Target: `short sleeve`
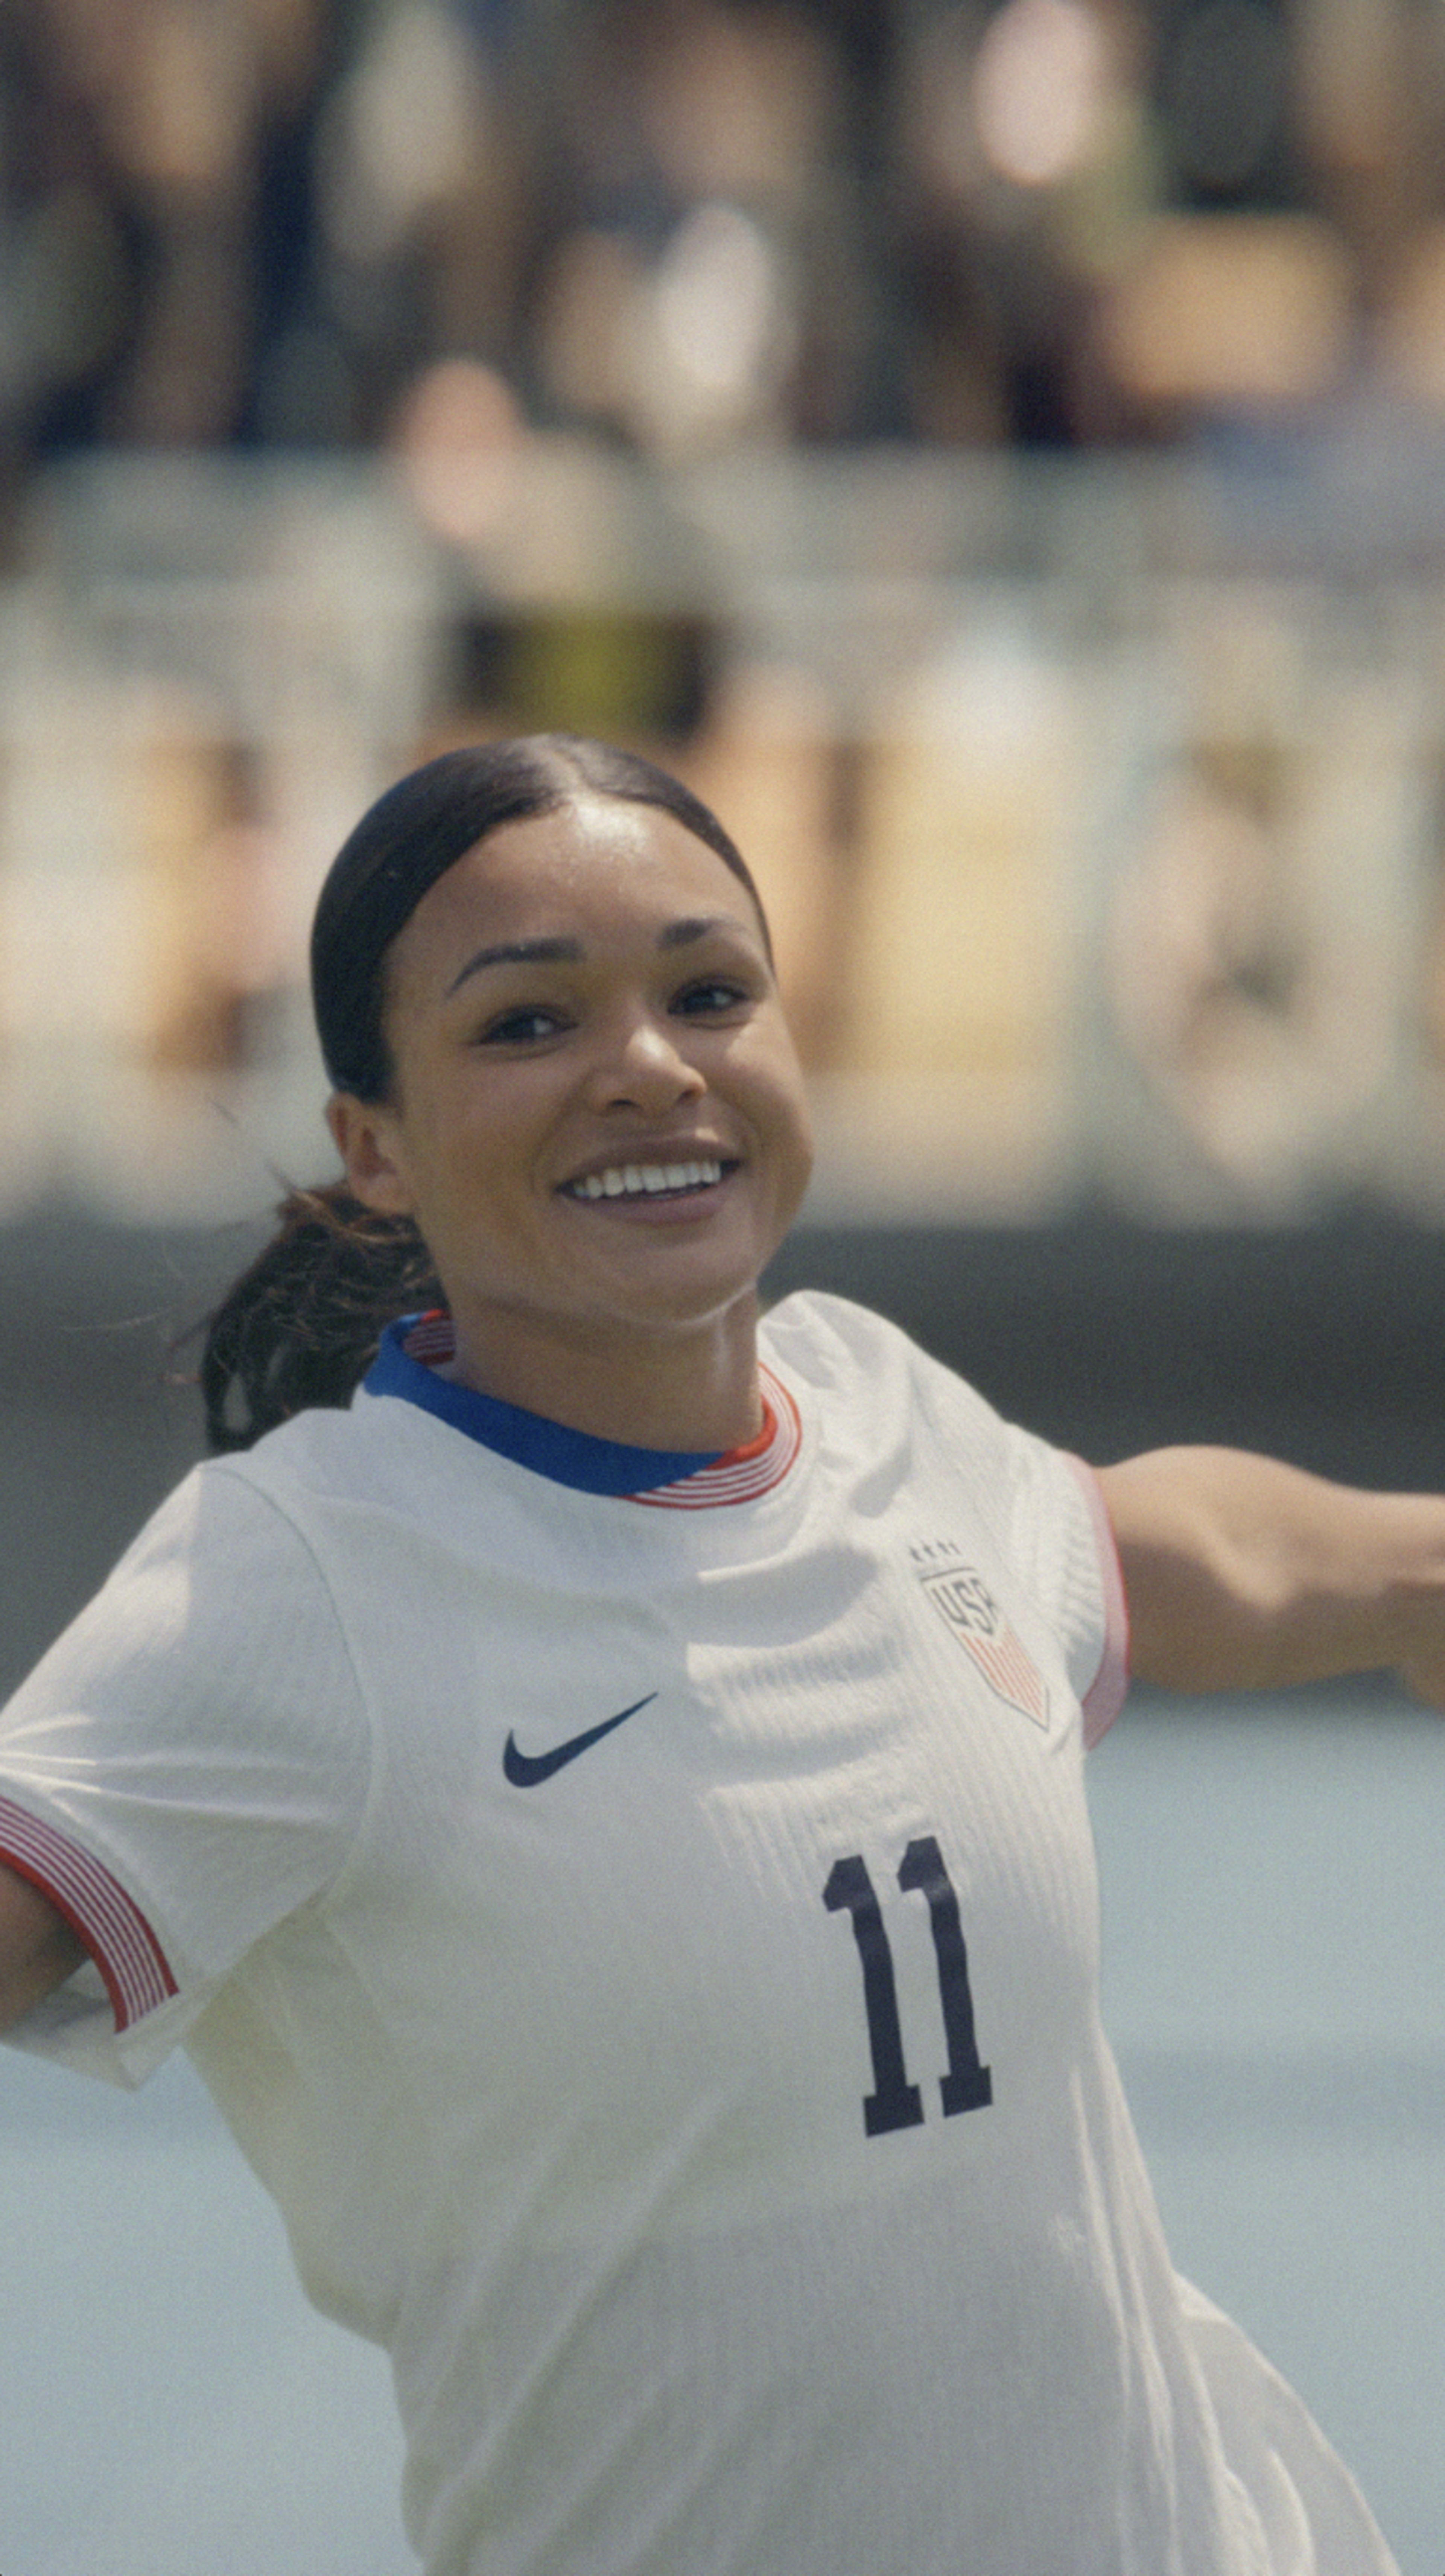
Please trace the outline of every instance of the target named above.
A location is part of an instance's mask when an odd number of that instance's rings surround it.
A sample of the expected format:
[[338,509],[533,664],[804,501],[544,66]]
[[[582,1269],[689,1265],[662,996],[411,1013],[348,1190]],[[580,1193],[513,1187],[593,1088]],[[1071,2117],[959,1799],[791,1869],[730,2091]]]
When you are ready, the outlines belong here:
[[1117,1549],[1097,1477],[1081,1460],[1025,1433],[1013,1432],[1010,1441],[1011,1544],[1016,1560],[1027,1566],[1032,1589],[1063,1652],[1069,1679],[1082,1708],[1085,1745],[1096,1745],[1120,1711],[1129,1685],[1127,1608]]
[[915,1391],[948,1457],[969,1480],[974,1503],[1061,1652],[1071,1688],[1082,1709],[1084,1745],[1096,1745],[1120,1711],[1128,1686],[1127,1608],[1118,1554],[1098,1479],[1081,1460],[1004,1420],[979,1393],[936,1360],[914,1353]]
[[53,1647],[0,1715],[0,1857],[41,1888],[80,1934],[93,1958],[9,2032],[10,2040],[121,2082],[136,2082],[182,2037],[245,1952],[291,1913],[323,1892],[349,1854],[365,1806],[370,1776],[370,1731],[335,1607],[303,1535],[236,1465],[217,1462],[195,1471],[158,1512],[93,1601]]
[[1098,1478],[1083,1462],[1001,1417],[982,1394],[884,1320],[843,1300],[801,1291],[768,1319],[788,1355],[806,1361],[808,1341],[825,1333],[846,1356],[851,1407],[883,1442],[907,1419],[923,1428],[949,1472],[961,1479],[971,1507],[1062,1654],[1069,1682],[1082,1711],[1084,1744],[1095,1745],[1119,1713],[1129,1684],[1127,1607],[1118,1554]]

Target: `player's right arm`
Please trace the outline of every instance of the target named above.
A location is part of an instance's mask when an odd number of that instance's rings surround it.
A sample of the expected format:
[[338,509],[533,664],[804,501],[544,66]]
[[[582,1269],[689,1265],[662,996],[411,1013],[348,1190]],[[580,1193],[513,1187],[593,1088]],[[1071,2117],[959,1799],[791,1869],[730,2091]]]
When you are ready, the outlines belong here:
[[49,1899],[17,1871],[0,1862],[0,2030],[8,2029],[50,1990],[72,1974],[88,1955],[82,1942]]

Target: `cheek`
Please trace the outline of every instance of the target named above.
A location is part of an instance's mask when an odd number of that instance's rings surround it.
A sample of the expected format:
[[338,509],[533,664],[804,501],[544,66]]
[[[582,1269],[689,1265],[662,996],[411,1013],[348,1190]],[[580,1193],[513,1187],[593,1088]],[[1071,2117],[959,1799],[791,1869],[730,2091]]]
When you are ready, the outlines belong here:
[[493,1197],[500,1199],[525,1185],[548,1127],[547,1104],[537,1098],[537,1084],[509,1078],[507,1069],[492,1068],[459,1079],[432,1103],[424,1134],[419,1139],[415,1169],[423,1186],[461,1209]]
[[790,1154],[795,1181],[796,1195],[800,1197],[811,1173],[814,1157],[814,1144],[811,1108],[803,1078],[790,1044],[788,1065],[785,1077],[785,1115],[788,1126]]
[[800,1067],[788,1036],[778,1035],[763,1046],[746,1069],[746,1077],[755,1093],[760,1113],[775,1132],[807,1143],[810,1138],[810,1115]]

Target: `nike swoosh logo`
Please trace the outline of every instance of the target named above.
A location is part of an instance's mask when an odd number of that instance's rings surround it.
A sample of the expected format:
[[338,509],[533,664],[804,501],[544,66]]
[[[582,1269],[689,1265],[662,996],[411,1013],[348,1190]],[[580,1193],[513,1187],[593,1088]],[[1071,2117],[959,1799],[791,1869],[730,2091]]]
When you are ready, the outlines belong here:
[[513,1733],[509,1733],[503,1752],[503,1769],[508,1782],[520,1787],[536,1786],[549,1778],[656,1699],[658,1693],[654,1692],[615,1715],[547,1752],[533,1757],[518,1749]]

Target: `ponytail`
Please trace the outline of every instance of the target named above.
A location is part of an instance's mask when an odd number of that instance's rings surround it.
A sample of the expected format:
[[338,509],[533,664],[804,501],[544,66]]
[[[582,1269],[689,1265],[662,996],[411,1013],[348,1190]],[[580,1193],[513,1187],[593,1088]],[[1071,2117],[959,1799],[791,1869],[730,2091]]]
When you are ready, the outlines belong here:
[[443,1303],[442,1291],[423,1240],[409,1220],[376,1215],[340,1184],[291,1191],[277,1208],[278,1230],[208,1319],[200,1371],[208,1448],[214,1455],[248,1448],[264,1434],[309,1407],[345,1407],[372,1362],[384,1327],[398,1316]]

